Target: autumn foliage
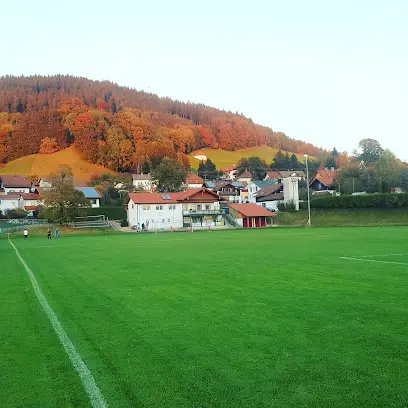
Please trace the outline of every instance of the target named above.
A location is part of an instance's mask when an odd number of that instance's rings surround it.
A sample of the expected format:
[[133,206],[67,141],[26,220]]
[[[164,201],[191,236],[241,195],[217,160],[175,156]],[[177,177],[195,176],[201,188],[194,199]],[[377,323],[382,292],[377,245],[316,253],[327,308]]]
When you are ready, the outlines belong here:
[[51,138],[47,137],[43,139],[42,139],[40,147],[39,153],[44,154],[49,154],[57,152],[59,149],[58,143],[57,142],[55,138]]
[[73,145],[89,161],[119,171],[140,170],[145,163],[156,165],[165,157],[176,159],[187,168],[188,164],[187,153],[203,147],[219,148],[231,151],[253,146],[266,145],[279,149],[314,156],[321,150],[310,144],[289,138],[283,133],[255,124],[246,117],[197,104],[185,103],[119,86],[109,82],[99,82],[70,76],[34,77],[15,77],[7,76],[0,78],[0,163],[5,163],[23,156],[36,153],[50,153]]

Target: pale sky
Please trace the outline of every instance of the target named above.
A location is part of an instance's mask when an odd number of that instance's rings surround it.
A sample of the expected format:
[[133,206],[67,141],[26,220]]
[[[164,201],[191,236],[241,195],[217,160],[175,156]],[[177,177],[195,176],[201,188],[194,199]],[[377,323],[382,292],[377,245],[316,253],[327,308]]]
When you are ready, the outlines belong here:
[[403,159],[408,160],[408,0],[212,0],[198,1],[188,0],[101,1],[0,0],[1,47],[0,74],[68,74],[101,80],[106,79],[128,86],[185,101],[197,102],[223,109],[241,112],[258,123],[286,133],[290,137],[311,142],[320,147],[352,151],[362,138],[375,138]]

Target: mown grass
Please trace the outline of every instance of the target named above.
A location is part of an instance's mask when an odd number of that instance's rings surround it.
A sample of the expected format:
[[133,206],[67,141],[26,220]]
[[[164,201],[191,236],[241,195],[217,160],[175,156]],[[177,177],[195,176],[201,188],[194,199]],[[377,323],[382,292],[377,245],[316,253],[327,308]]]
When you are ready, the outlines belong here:
[[[405,265],[341,260],[342,256],[380,255],[382,260],[394,260],[386,255],[406,252],[407,227],[380,228],[350,228],[239,230],[218,232],[81,236],[63,236],[57,241],[34,237],[13,240],[35,274],[44,293],[79,352],[93,373],[110,407],[382,407],[386,406],[403,407],[408,406],[408,334],[407,319],[408,279]],[[0,407],[21,407],[90,406],[85,400],[77,378],[37,303],[24,270],[17,262],[11,245],[1,240],[0,331],[4,345],[8,340],[11,348],[0,347],[0,371],[7,374],[7,382],[0,390]],[[400,255],[397,261],[408,264],[408,256]]]
[[55,173],[60,165],[66,165],[72,168],[74,178],[78,185],[83,184],[89,181],[94,174],[111,173],[111,171],[101,166],[90,163],[83,159],[82,155],[72,147],[68,148],[52,154],[36,154],[20,158],[10,162],[0,169],[0,173],[5,174],[15,174],[29,176],[48,177],[51,173]]
[[[218,169],[238,163],[241,158],[254,156],[258,156],[266,161],[268,165],[272,162],[278,150],[267,146],[255,146],[257,147],[248,148],[235,151],[228,151],[220,149],[216,149],[204,148],[199,150],[204,152],[215,164]],[[193,157],[197,152],[193,152],[189,155],[190,163],[191,167],[197,169],[199,164],[198,160]],[[297,154],[298,159],[302,162],[304,161],[303,155]]]
[[[379,209],[344,209],[326,210],[311,210],[312,225],[317,227],[353,226],[399,226],[408,225],[408,209],[395,209],[391,210]],[[276,217],[273,222],[282,226],[299,226],[304,227],[308,219],[308,211],[300,211],[298,212],[278,212]]]

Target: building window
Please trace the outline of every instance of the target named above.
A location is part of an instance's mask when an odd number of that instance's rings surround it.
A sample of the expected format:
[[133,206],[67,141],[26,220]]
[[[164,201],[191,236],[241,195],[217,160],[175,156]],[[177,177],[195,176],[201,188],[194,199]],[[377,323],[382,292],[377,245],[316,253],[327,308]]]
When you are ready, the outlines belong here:
[[150,210],[150,205],[144,205],[143,208],[143,210]]
[[201,205],[197,205],[197,211],[201,211]]
[[156,205],[156,210],[163,210],[163,206],[161,205]]
[[205,208],[206,210],[210,210],[210,205],[206,205]]
[[132,204],[132,209],[134,209],[134,204]]
[[165,219],[162,219],[162,223],[166,222],[165,221]]
[[167,222],[170,223],[170,218],[169,219],[168,217]]
[[174,205],[169,205],[169,210],[175,210],[176,208],[176,206]]
[[264,207],[266,207],[266,203],[262,203],[262,207],[266,208]]

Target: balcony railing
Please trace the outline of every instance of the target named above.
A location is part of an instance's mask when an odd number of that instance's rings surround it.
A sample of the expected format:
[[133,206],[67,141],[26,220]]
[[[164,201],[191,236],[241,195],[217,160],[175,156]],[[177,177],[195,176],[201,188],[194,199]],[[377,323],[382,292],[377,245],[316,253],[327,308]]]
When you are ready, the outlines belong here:
[[203,209],[197,210],[199,209],[195,210],[183,210],[183,216],[191,216],[210,215],[222,215],[226,212],[222,209],[208,209],[210,210]]

